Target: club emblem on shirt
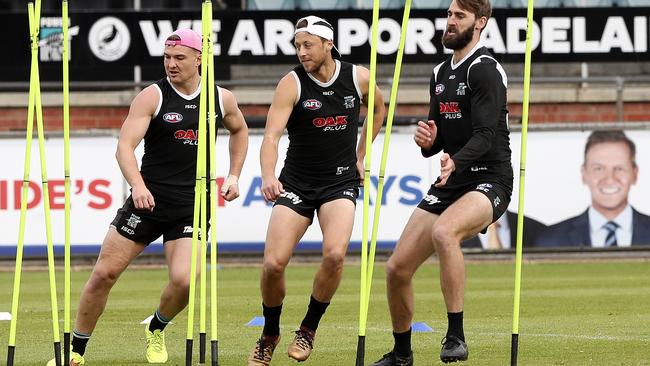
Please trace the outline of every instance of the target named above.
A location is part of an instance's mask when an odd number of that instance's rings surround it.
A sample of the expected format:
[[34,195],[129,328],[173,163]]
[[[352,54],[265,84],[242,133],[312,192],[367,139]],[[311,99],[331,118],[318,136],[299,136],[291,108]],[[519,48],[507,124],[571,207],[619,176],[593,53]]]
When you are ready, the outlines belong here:
[[347,96],[345,97],[344,98],[344,106],[346,109],[350,109],[354,108],[355,104],[355,97],[353,96]]
[[456,91],[457,95],[459,96],[463,96],[465,95],[465,91],[467,87],[467,86],[465,83],[461,82],[458,87]]
[[435,93],[436,95],[440,95],[445,89],[445,86],[442,84],[436,84],[435,89]]

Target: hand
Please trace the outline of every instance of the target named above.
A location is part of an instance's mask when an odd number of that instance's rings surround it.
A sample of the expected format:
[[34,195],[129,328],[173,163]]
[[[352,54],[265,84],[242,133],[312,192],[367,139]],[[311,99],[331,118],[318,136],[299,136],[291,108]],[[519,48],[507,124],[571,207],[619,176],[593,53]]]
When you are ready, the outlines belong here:
[[365,167],[363,158],[357,160],[356,167],[359,177],[360,182],[360,186],[363,186],[364,184],[365,171]]
[[435,185],[437,187],[441,187],[445,185],[449,177],[455,170],[455,164],[450,157],[448,153],[444,153],[440,158],[441,168],[441,173]]
[[132,199],[134,203],[136,209],[142,209],[150,211],[154,211],[153,210],[155,206],[154,197],[146,187],[144,184],[140,186],[136,186],[132,187]]
[[238,177],[234,175],[229,175],[225,180],[221,188],[221,195],[225,200],[229,202],[239,197]]
[[284,192],[283,186],[281,182],[274,176],[270,176],[268,177],[263,177],[262,182],[262,193],[264,198],[267,202],[274,201],[278,198],[280,194]]
[[437,133],[437,128],[433,119],[426,122],[418,121],[418,125],[414,135],[414,140],[418,146],[420,146],[422,149],[429,150],[432,146],[435,140]]

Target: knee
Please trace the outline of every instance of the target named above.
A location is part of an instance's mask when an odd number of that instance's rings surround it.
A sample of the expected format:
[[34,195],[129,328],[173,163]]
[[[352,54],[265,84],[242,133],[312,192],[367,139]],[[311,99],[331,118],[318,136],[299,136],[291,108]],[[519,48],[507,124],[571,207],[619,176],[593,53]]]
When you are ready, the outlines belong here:
[[171,274],[169,280],[169,284],[174,288],[175,292],[185,294],[189,294],[190,282],[190,277],[189,273],[185,274]]
[[103,267],[95,267],[90,278],[87,285],[90,289],[95,290],[106,288],[111,288],[116,282],[120,275],[120,272],[109,268]]
[[280,260],[277,258],[265,258],[263,265],[263,275],[270,277],[278,277],[283,275],[288,262]]
[[386,265],[386,271],[387,281],[389,285],[400,284],[406,283],[411,280],[413,273],[408,267],[392,259],[392,257],[388,261]]
[[324,253],[322,262],[324,267],[331,272],[341,272],[343,268],[345,257],[345,251],[336,249],[338,250],[330,250]]
[[434,225],[432,233],[432,238],[435,248],[437,252],[446,251],[455,246],[459,246],[460,242],[456,235],[449,229],[448,225]]

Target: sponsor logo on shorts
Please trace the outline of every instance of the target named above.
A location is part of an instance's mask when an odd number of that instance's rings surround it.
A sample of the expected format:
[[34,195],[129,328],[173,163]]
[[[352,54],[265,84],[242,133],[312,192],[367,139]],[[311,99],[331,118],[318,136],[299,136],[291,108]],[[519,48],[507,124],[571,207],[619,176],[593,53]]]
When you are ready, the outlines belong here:
[[436,95],[440,95],[445,89],[445,86],[442,84],[436,84],[435,89],[435,93]]
[[493,203],[495,208],[499,205],[501,201],[499,197],[498,196],[494,199]]
[[131,235],[134,235],[135,233],[136,232],[132,229],[125,226],[123,226],[122,225],[121,230]]
[[322,107],[322,103],[319,101],[315,99],[308,99],[303,102],[303,108],[310,110],[317,110],[321,108]]
[[441,201],[439,199],[437,196],[429,194],[428,194],[424,196],[423,200],[429,205],[433,205]]
[[349,189],[342,192],[342,194],[346,196],[353,197],[355,196],[354,193],[355,192],[351,189]]
[[343,173],[344,172],[349,170],[349,166],[344,166],[346,167],[337,167],[337,170],[336,175],[342,175]]
[[191,226],[184,226],[183,231],[183,233],[193,233],[193,227]]
[[296,194],[292,192],[290,192],[286,191],[282,193],[281,192],[280,197],[282,197],[292,201],[292,204],[296,205],[302,202],[301,198]]
[[476,188],[476,189],[487,193],[487,191],[488,193],[493,186],[491,184],[487,183],[482,183],[484,184],[479,184]]
[[182,121],[184,119],[183,118],[182,114],[175,112],[168,112],[163,115],[163,120],[169,123],[177,123]]
[[332,131],[345,130],[348,123],[346,115],[337,116],[319,117],[313,119],[312,122],[315,127],[324,129],[322,131]]
[[134,229],[138,227],[136,226],[142,221],[139,216],[135,215],[136,214],[131,214],[131,215],[127,221],[127,226],[128,226]]
[[484,171],[488,170],[488,168],[484,166],[473,166],[469,169],[473,172]]

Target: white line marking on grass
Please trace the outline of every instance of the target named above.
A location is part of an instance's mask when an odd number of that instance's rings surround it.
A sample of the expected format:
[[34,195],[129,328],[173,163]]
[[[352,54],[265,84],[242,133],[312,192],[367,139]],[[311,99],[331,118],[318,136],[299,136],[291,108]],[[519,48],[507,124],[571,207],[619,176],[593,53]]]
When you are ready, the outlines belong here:
[[11,320],[11,313],[7,312],[0,312],[0,321],[7,321]]
[[[650,342],[650,337],[640,336],[620,336],[598,335],[563,334],[555,333],[519,333],[520,337],[524,337],[559,338],[593,340],[629,341],[641,341]],[[473,331],[469,331],[465,330],[465,333],[471,335],[477,335],[491,337],[510,337],[512,333],[508,333]],[[346,326],[333,326],[321,325],[320,328],[330,328],[344,330],[358,330],[358,327]],[[392,328],[382,327],[370,327],[370,326],[365,329],[367,330],[388,332],[392,332]],[[443,334],[442,332],[434,329],[432,333],[438,333]]]

